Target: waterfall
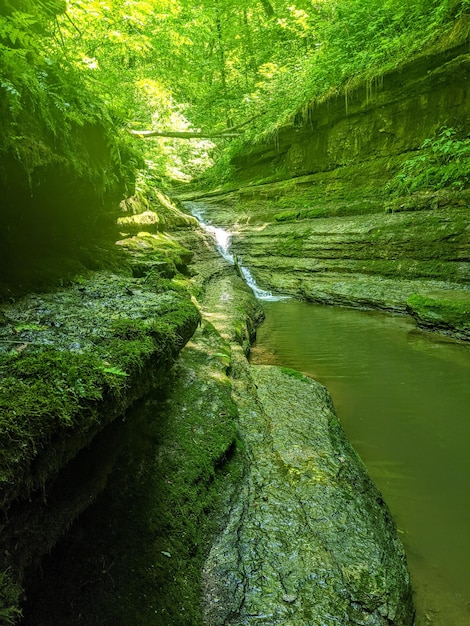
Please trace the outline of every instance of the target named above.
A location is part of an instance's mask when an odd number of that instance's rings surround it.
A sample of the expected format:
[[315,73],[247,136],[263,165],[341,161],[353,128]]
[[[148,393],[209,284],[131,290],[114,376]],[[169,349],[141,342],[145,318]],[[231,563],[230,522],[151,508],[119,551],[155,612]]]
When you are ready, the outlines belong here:
[[214,238],[217,250],[226,261],[235,266],[257,299],[268,301],[277,301],[287,299],[289,296],[280,295],[276,295],[269,291],[264,290],[259,287],[249,269],[242,264],[242,260],[238,257],[234,256],[230,251],[232,236],[233,234],[223,229],[212,225],[205,222],[203,213],[200,207],[194,203],[190,202],[184,203],[189,209],[192,214],[199,222],[202,228]]
[[261,289],[257,284],[249,269],[245,267],[240,263],[238,264],[241,273],[247,284],[253,292],[256,298],[260,300],[271,301],[277,301],[288,298],[288,296],[278,295],[271,294],[272,292]]

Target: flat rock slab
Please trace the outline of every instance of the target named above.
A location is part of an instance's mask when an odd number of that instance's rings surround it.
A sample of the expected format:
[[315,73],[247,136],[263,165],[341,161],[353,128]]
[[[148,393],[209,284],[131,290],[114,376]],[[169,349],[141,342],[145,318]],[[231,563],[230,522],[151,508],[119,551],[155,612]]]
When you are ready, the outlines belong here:
[[249,468],[238,498],[233,504],[228,525],[213,547],[205,565],[205,623],[211,626],[256,624],[292,626],[341,625],[405,626],[413,622],[411,591],[404,553],[388,510],[359,458],[349,443],[335,414],[329,394],[320,384],[291,370],[270,366],[248,366],[239,359],[235,382],[241,432],[249,459]]

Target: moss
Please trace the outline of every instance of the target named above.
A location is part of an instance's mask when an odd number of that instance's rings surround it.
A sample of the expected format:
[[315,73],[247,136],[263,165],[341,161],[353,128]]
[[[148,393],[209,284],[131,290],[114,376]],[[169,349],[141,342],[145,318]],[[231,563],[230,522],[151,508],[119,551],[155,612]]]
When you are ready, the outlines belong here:
[[284,374],[305,382],[308,382],[309,379],[303,374],[300,372],[291,368],[281,367],[280,368],[281,372]]
[[121,208],[131,214],[118,219],[118,224],[126,230],[136,234],[144,229],[150,232],[155,232],[168,230],[174,228],[192,228],[197,226],[197,220],[193,217],[184,213],[179,207],[176,202],[163,193],[155,186],[155,182],[150,185],[148,180],[138,181],[143,187],[143,191],[139,191],[132,197],[121,203]]
[[[202,565],[213,537],[220,530],[224,514],[243,468],[237,445],[237,409],[231,397],[231,385],[225,373],[230,362],[230,348],[209,324],[204,323],[179,359],[163,396],[154,393],[127,415],[129,441],[106,492],[73,528],[67,542],[61,544],[51,559],[55,564],[52,571],[45,565],[46,578],[29,591],[34,603],[25,612],[35,626],[85,623],[94,626],[110,620],[123,626],[171,625],[190,626],[202,623],[200,599]],[[71,605],[80,607],[81,618],[73,609]]]
[[137,277],[145,276],[150,273],[162,275],[168,278],[172,278],[179,272],[186,273],[187,269],[187,265],[191,262],[193,256],[192,252],[177,242],[174,238],[167,234],[163,233],[158,233],[154,234],[143,231],[134,236],[118,241],[117,244],[131,255],[134,274]]
[[466,336],[470,336],[470,293],[467,299],[455,299],[435,297],[428,295],[414,294],[407,299],[407,311],[415,317],[419,325],[426,327],[447,327],[455,329],[459,332]]
[[86,431],[92,423],[98,421],[97,403],[107,397],[120,398],[128,385],[126,375],[141,373],[157,353],[160,359],[171,359],[174,353],[181,348],[197,322],[197,313],[190,300],[180,302],[182,308],[163,312],[161,319],[139,320],[120,318],[112,323],[112,335],[98,338],[92,350],[83,352],[58,349],[19,343],[25,348],[20,352],[12,350],[1,356],[0,374],[2,381],[0,395],[2,447],[1,452],[0,474],[4,483],[14,483],[20,473],[19,468],[32,461],[40,451],[50,442],[52,434],[63,429],[78,427]]
[[279,242],[278,249],[279,253],[285,256],[292,257],[298,257],[302,256],[304,249],[304,244],[311,233],[310,229],[301,231],[294,231],[287,233],[285,237]]
[[326,210],[321,208],[306,208],[296,211],[288,211],[280,213],[275,215],[274,218],[277,222],[290,222],[305,219],[312,219],[316,218],[327,217],[328,215]]

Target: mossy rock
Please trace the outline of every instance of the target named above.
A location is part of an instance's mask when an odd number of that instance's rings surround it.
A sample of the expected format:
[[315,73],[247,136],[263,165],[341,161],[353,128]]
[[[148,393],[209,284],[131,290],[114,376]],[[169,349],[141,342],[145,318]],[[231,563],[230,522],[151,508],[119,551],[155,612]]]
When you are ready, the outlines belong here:
[[436,297],[432,295],[428,295],[414,294],[407,299],[407,310],[416,319],[419,326],[430,329],[452,330],[454,334],[463,339],[470,339],[470,291],[467,299],[462,299],[461,295],[455,299]]
[[[73,460],[91,444],[105,428],[151,388],[162,387],[168,371],[179,352],[194,332],[200,320],[199,312],[188,296],[179,289],[170,289],[170,281],[163,282],[159,290],[155,280],[147,282],[109,274],[96,274],[92,280],[81,280],[72,287],[55,293],[29,296],[6,309],[7,324],[0,326],[0,452],[0,504],[3,520],[0,524],[0,572],[10,570],[12,582],[20,584],[24,569],[35,562],[51,548],[70,523],[90,502],[104,485],[106,475],[101,471],[90,472],[89,483],[82,484],[84,470],[69,480],[61,477],[73,466]],[[110,465],[109,450],[103,447],[103,463]],[[54,497],[60,483],[63,497]]]
[[161,228],[161,221],[157,213],[151,210],[147,210],[136,215],[134,215],[118,218],[118,224],[120,228],[132,233],[136,234],[144,230],[148,232],[158,232]]
[[184,274],[188,273],[188,264],[192,261],[193,253],[175,240],[171,235],[164,233],[153,233],[142,231],[136,235],[119,241],[116,244],[129,253],[131,260],[131,265],[133,273],[135,277],[141,277],[152,272],[157,273],[166,278],[172,278],[178,271]]
[[261,623],[272,625],[355,624],[411,626],[414,616],[411,587],[404,551],[389,511],[369,477],[363,464],[347,440],[327,392],[320,384],[290,369],[267,366],[251,366],[243,378],[239,376],[236,391],[239,404],[241,436],[251,462],[244,478],[239,498],[232,503],[228,525],[212,548],[204,568],[205,622],[214,626],[251,624],[255,615]]

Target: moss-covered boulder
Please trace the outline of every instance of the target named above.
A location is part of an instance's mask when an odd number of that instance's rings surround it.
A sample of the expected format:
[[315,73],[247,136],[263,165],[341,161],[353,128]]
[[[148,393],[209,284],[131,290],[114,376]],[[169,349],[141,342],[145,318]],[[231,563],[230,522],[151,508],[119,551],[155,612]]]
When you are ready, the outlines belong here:
[[69,534],[43,564],[43,577],[30,576],[29,601],[25,608],[25,623],[37,626],[71,626],[83,622],[90,626],[100,626],[108,621],[122,626],[187,625],[202,625],[201,590],[201,568],[214,535],[220,531],[225,509],[236,490],[242,469],[241,454],[237,450],[237,408],[231,396],[232,386],[227,372],[230,359],[230,348],[210,324],[203,322],[183,351],[171,372],[164,390],[155,390],[126,414],[124,442],[115,471],[108,481],[107,489],[74,525]]
[[145,194],[141,193],[132,196],[121,202],[120,206],[125,215],[118,218],[118,224],[121,230],[133,235],[137,234],[142,231],[153,233],[161,231],[169,231],[180,228],[193,228],[197,226],[197,222],[195,218],[183,212],[180,208],[177,203],[156,187],[151,187],[147,189]]

